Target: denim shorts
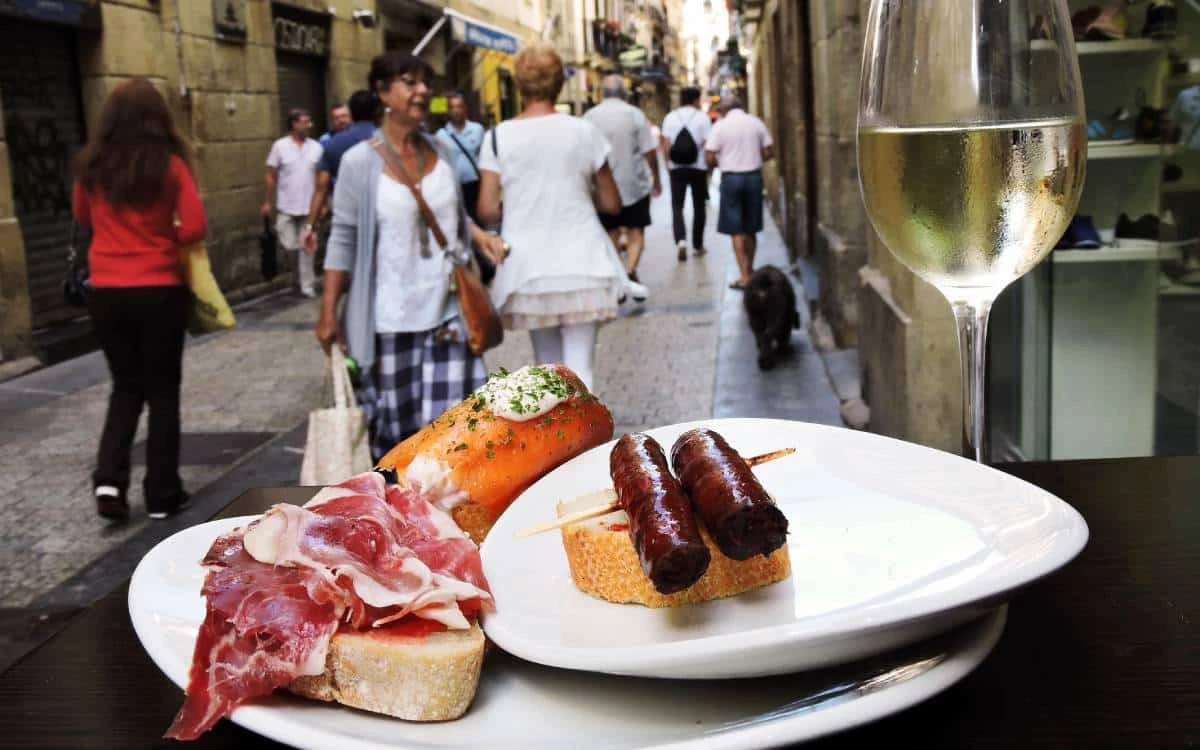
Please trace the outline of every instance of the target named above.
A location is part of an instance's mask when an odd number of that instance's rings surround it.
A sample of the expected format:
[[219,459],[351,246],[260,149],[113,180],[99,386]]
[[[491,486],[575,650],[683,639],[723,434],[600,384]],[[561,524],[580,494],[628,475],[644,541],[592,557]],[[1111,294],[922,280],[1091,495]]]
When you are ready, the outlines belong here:
[[763,179],[760,169],[748,172],[721,173],[720,186],[720,202],[717,229],[719,233],[728,235],[755,234],[763,229]]

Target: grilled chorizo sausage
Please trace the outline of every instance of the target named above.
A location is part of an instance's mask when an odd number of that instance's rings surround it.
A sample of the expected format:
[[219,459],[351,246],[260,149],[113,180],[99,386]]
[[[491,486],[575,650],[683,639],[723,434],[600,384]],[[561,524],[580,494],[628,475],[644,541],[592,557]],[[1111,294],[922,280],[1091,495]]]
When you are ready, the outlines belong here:
[[712,556],[703,542],[691,503],[670,471],[662,446],[650,436],[639,434],[623,434],[610,453],[610,473],[621,505],[629,517],[629,530],[644,573],[661,594],[671,594],[688,588],[705,573]]
[[677,439],[672,448],[672,466],[679,481],[721,552],[731,559],[746,560],[757,554],[768,555],[785,543],[788,522],[741,456],[716,432],[707,428],[697,428],[686,432]]

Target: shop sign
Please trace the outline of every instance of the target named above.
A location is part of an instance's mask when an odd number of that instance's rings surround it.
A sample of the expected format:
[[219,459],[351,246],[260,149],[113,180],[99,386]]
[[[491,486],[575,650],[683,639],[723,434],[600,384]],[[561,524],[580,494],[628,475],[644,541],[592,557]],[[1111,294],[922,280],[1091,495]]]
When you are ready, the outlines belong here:
[[467,17],[457,13],[448,12],[452,23],[452,34],[455,40],[478,48],[487,49],[508,54],[516,54],[519,45],[518,40],[515,36],[502,30]]
[[328,57],[329,20],[327,16],[300,12],[275,4],[273,8],[275,45],[277,50],[321,57]]
[[100,12],[98,0],[0,0],[0,14],[21,17],[41,22],[64,24],[89,28],[98,28]]
[[247,37],[246,14],[246,0],[213,0],[214,32],[218,39],[232,41],[245,41]]

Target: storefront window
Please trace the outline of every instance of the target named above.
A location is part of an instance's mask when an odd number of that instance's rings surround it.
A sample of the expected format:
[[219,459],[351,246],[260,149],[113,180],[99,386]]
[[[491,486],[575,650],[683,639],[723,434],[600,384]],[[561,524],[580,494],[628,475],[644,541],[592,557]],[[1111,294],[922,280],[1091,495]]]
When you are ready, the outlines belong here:
[[1175,4],[1147,3],[1121,10],[1115,22],[1088,13],[1086,2],[1072,2],[1088,115],[1089,148],[1086,184],[1077,215],[1052,255],[1033,273],[1010,287],[998,302],[992,321],[992,363],[987,391],[993,416],[992,446],[995,459],[1060,459],[1200,453],[1200,36],[1200,5],[1183,0]]

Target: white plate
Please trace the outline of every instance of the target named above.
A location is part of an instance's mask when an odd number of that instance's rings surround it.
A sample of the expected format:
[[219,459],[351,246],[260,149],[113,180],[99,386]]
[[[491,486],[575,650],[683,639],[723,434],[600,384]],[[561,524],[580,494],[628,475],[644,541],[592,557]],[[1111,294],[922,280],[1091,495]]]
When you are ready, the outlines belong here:
[[[919,656],[945,654],[933,667],[864,694],[849,691],[814,706],[800,701],[862,671],[858,669],[748,680],[675,682],[611,676],[546,668],[493,651],[485,661],[479,693],[465,716],[456,721],[424,724],[405,722],[280,693],[237,709],[231,717],[235,723],[269,738],[301,748],[340,748],[344,750],[467,748],[654,748],[722,750],[772,746],[810,739],[871,721],[916,704],[949,687],[973,670],[993,648],[1004,627],[1004,608],[920,650]],[[157,666],[177,685],[185,687],[197,631],[205,610],[199,591],[204,573],[198,563],[216,536],[252,519],[245,517],[211,522],[179,532],[153,548],[138,565],[129,588],[129,611],[138,638]]]
[[1023,480],[944,452],[867,433],[800,422],[759,419],[722,419],[668,426],[648,431],[669,451],[677,435],[700,424],[714,427],[744,456],[793,446],[797,453],[754,470],[788,518],[792,577],[752,593],[687,607],[657,609],[608,603],[584,594],[574,586],[558,532],[518,540],[514,532],[554,519],[556,502],[611,485],[607,466],[611,443],[593,449],[560,466],[523,493],[498,520],[482,547],[484,569],[499,607],[482,621],[487,636],[509,653],[544,665],[617,674],[671,678],[728,678],[795,672],[863,658],[945,630],[995,606],[1008,592],[1049,573],[1073,558],[1085,545],[1089,531],[1081,516],[1067,504]]

